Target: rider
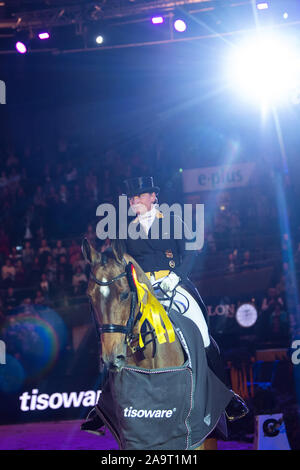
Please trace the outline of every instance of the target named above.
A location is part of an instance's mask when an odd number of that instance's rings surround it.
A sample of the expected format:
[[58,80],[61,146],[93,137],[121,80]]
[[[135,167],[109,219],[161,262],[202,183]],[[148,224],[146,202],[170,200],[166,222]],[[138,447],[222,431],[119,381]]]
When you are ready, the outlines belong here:
[[[168,309],[171,301],[173,308],[177,308],[187,317],[196,323],[201,333],[207,357],[208,365],[221,381],[226,384],[226,375],[224,366],[221,360],[218,347],[209,334],[205,318],[207,314],[205,306],[198,291],[188,278],[194,264],[196,250],[185,250],[186,239],[184,235],[179,239],[174,236],[174,228],[175,224],[181,224],[182,234],[187,233],[188,228],[179,216],[174,215],[166,233],[162,234],[162,228],[166,229],[162,223],[164,216],[157,208],[159,187],[153,185],[153,177],[138,177],[125,180],[126,194],[135,217],[131,223],[139,237],[134,239],[129,236],[124,242],[126,252],[136,260],[148,277],[161,303]],[[240,397],[233,392],[233,397],[226,409],[227,417],[231,422],[248,414],[248,408]],[[83,429],[96,429],[97,416],[83,424]]]

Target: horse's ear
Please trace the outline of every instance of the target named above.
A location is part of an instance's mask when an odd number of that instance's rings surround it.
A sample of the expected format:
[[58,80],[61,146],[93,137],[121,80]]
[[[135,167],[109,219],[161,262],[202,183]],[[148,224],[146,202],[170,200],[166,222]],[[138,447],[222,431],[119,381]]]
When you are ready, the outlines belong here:
[[82,253],[86,262],[90,264],[100,263],[101,261],[101,254],[96,251],[92,246],[87,239],[88,238],[84,238],[81,247]]
[[121,263],[123,259],[124,253],[126,253],[125,242],[122,240],[115,239],[111,241],[111,245],[113,252],[114,255],[117,261]]

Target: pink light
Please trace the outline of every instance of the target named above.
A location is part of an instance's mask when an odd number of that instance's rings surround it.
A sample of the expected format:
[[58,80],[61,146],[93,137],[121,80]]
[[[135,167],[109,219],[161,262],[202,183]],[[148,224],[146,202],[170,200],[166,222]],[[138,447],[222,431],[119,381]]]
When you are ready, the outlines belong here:
[[18,41],[15,46],[17,51],[22,54],[26,53],[27,52],[27,48],[26,48],[25,44],[19,41]]
[[42,32],[44,33],[39,33],[38,37],[42,40],[47,39],[49,39],[50,36],[48,32]]
[[152,17],[152,20],[151,20],[153,24],[162,24],[164,21],[163,17],[159,16],[160,17]]
[[186,29],[186,23],[182,20],[179,19],[174,22],[174,28],[179,32],[184,32]]

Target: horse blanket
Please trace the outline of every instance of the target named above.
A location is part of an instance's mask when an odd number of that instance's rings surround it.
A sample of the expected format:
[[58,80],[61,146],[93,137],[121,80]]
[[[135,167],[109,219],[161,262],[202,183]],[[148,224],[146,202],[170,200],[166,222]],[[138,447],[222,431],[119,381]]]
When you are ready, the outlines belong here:
[[144,369],[128,365],[118,372],[109,372],[108,378],[104,386],[98,403],[96,407],[96,411],[115,437],[121,450],[192,450],[200,446],[205,439],[216,427],[221,416],[232,397],[232,393],[217,377],[208,367],[201,333],[191,320],[172,310],[169,316],[185,353],[185,361],[182,366],[163,369]]

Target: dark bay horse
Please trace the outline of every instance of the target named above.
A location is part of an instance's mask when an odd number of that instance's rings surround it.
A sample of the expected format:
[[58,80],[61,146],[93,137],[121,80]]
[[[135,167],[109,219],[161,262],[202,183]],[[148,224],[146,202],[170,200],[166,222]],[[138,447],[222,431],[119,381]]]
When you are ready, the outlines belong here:
[[[93,314],[101,345],[100,359],[105,365],[109,372],[98,403],[95,409],[103,424],[107,426],[118,441],[120,449],[177,449],[196,450],[205,448],[203,443],[217,425],[222,414],[232,396],[228,390],[208,368],[202,337],[200,333],[191,320],[173,317],[170,313],[171,322],[155,297],[153,289],[146,275],[136,261],[121,250],[118,242],[112,244],[112,249],[99,254],[85,238],[81,246],[85,260],[90,264],[90,274],[87,292],[92,308]],[[189,350],[179,334],[184,329],[183,321],[189,322],[192,333],[188,340],[193,341],[194,349]],[[144,317],[144,312],[149,312],[148,305],[154,305],[154,315]],[[146,291],[146,301],[141,294],[141,287]]]

